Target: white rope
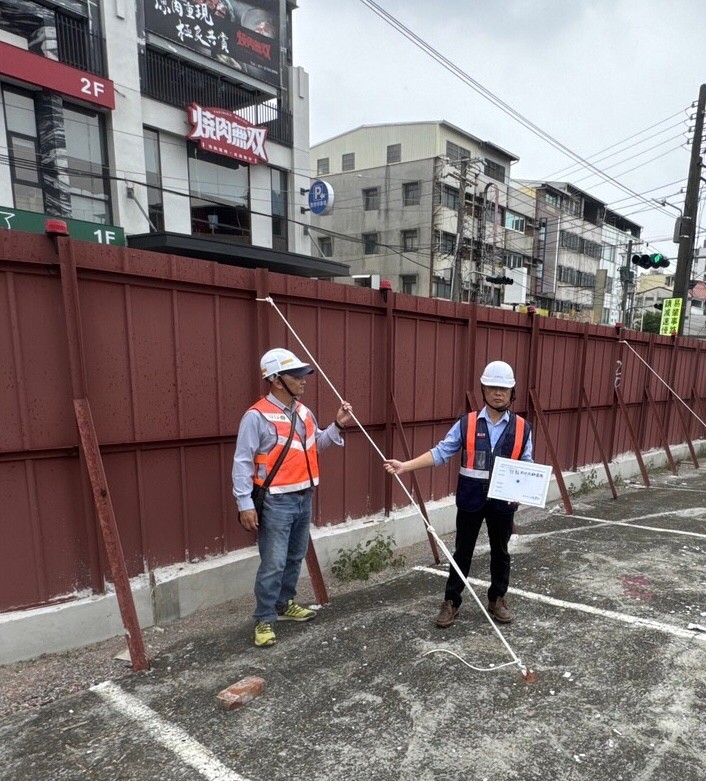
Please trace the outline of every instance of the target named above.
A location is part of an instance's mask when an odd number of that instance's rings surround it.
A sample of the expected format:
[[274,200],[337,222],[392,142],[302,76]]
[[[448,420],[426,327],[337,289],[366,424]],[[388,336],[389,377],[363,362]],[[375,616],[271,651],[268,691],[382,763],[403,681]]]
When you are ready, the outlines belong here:
[[435,653],[446,653],[456,658],[469,668],[479,672],[488,672],[500,669],[515,664],[515,662],[509,662],[498,665],[492,665],[486,668],[481,668],[473,665],[468,662],[459,655],[448,649],[441,648],[430,650],[421,655],[426,656]]
[[706,422],[699,417],[682,399],[676,391],[669,386],[662,378],[636,351],[627,340],[619,340],[619,343],[625,344],[635,355],[658,379],[672,394],[687,410],[692,415],[706,428]]
[[[395,474],[396,479],[416,511],[422,519],[428,532],[432,536],[447,559],[464,583],[488,621],[511,656],[513,661],[505,664],[487,668],[488,671],[514,664],[518,666],[523,676],[527,676],[528,670],[514,652],[486,610],[477,594],[461,571],[450,552],[433,527],[427,520],[410,492],[403,483],[399,475]],[[317,362],[314,357],[270,296],[265,298],[256,298],[256,301],[269,303],[275,310],[338,399],[342,404],[344,400]],[[352,411],[350,411],[351,416],[364,435],[383,461],[388,460],[372,439]],[[487,671],[482,668],[472,667],[476,670]],[[469,663],[463,662],[470,667]]]

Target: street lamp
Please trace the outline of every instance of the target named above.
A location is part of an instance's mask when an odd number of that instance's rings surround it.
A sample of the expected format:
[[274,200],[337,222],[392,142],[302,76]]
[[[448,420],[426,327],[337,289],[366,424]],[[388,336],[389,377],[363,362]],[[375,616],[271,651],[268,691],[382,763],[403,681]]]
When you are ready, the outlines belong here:
[[674,209],[678,212],[681,217],[683,213],[680,208],[670,203],[666,199],[651,199],[655,202],[662,206],[666,206],[670,207]]

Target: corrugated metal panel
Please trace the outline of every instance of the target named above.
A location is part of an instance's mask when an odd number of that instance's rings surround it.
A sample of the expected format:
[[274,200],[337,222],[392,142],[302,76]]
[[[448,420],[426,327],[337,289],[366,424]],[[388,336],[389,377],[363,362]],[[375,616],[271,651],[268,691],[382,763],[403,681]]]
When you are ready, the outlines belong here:
[[[467,390],[480,402],[479,378],[486,361],[501,358],[514,364],[518,380],[515,409],[533,419],[536,414],[528,403],[530,383],[534,382],[562,469],[600,460],[585,411],[577,416],[582,385],[586,389],[607,449],[615,454],[632,448],[625,424],[612,399],[617,359],[623,360],[622,392],[644,449],[660,445],[659,429],[644,397],[648,370],[620,343],[614,330],[408,296],[393,297],[388,307],[380,292],[110,247],[71,243],[78,267],[82,350],[90,401],[129,574],[182,561],[194,560],[253,544],[254,538],[239,526],[229,479],[238,421],[263,388],[257,373],[261,351],[279,343],[301,354],[301,348],[272,308],[255,302],[255,295],[271,294],[341,394],[353,403],[358,417],[383,453],[392,435],[392,456],[403,456],[399,432],[393,433],[387,388],[393,391],[413,455],[435,446],[465,407]],[[0,460],[3,539],[13,541],[0,550],[0,611],[35,604],[86,588],[102,589],[104,566],[100,555],[90,486],[79,458],[66,327],[55,247],[48,238],[0,231]],[[322,456],[322,484],[316,503],[316,524],[338,523],[385,509],[387,481],[377,455],[359,430],[348,431],[344,450],[333,448]],[[631,334],[636,351],[688,399],[695,384],[702,400],[706,394],[700,344]],[[339,401],[319,374],[310,380],[305,400],[324,427],[333,419]],[[426,500],[454,492],[458,467],[458,457],[445,466],[417,474]],[[651,387],[673,443],[683,440],[682,424],[666,389],[653,378]],[[547,443],[535,424],[536,458],[548,461]],[[408,503],[396,483],[390,492],[392,505]]]

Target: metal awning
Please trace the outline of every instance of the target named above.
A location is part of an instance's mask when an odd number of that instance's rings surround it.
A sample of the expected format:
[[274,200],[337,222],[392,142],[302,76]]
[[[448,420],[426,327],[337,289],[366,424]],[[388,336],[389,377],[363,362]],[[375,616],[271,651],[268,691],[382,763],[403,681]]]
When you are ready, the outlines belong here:
[[127,236],[128,246],[135,249],[159,252],[213,261],[228,265],[250,268],[265,268],[274,272],[306,277],[323,278],[349,276],[350,272],[348,265],[333,260],[249,245],[208,236],[182,234],[171,232],[152,233]]

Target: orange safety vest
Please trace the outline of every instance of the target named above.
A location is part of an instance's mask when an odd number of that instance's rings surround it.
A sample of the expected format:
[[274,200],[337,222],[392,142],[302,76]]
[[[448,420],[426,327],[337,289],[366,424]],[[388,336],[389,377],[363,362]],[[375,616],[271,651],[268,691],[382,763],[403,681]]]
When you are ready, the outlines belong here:
[[[303,441],[296,429],[289,449],[268,490],[272,494],[287,493],[309,488],[319,484],[319,472],[316,442],[316,427],[312,413],[302,403],[296,402],[295,413],[301,418],[305,427],[305,437]],[[269,453],[258,453],[255,457],[256,472],[252,481],[257,485],[263,485],[265,477],[258,477],[258,465],[264,465],[266,475],[270,473],[288,440],[291,429],[291,420],[281,408],[264,398],[250,408],[261,414],[276,430],[277,441]]]
[[[490,471],[482,471],[474,469],[476,442],[476,432],[478,416],[478,412],[472,412],[468,414],[468,422],[465,446],[465,464],[462,464],[460,473],[465,476],[486,479],[490,479]],[[515,417],[515,433],[513,445],[511,452],[507,457],[514,460],[518,460],[522,454],[525,444],[524,440],[526,420],[517,414]]]

